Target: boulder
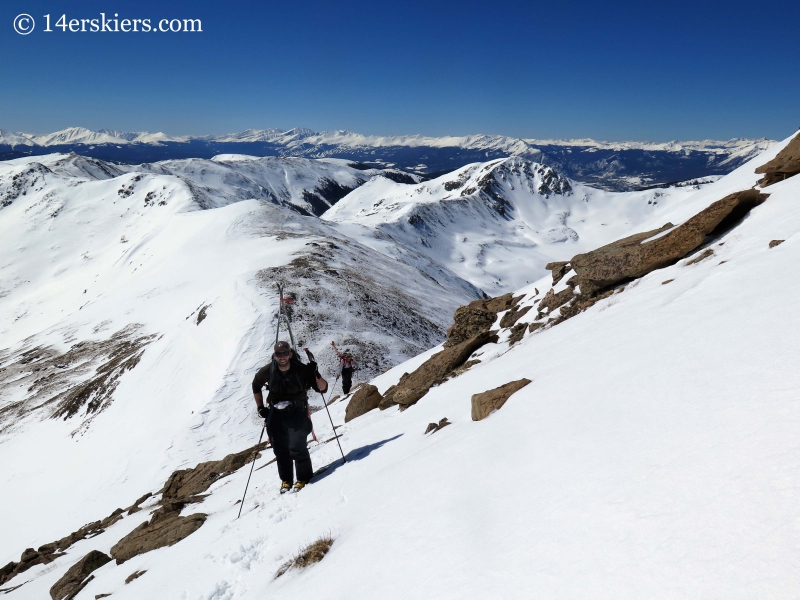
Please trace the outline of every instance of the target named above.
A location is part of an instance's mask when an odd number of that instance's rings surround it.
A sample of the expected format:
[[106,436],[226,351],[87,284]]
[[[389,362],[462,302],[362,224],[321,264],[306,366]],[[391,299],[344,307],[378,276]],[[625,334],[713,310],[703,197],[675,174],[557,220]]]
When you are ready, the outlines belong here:
[[476,300],[465,306],[459,307],[454,313],[454,323],[447,331],[448,338],[444,344],[445,348],[453,347],[466,341],[481,333],[489,330],[496,320],[498,313],[507,310],[522,297],[515,299],[510,293],[494,298]]
[[512,394],[532,382],[528,379],[523,378],[519,380],[511,382],[497,388],[473,395],[471,399],[472,409],[472,420],[475,421],[483,420],[493,412],[501,408]]
[[763,188],[800,173],[800,134],[797,134],[784,149],[779,152],[773,160],[755,169],[755,173],[766,175],[757,183]]
[[369,384],[365,384],[352,396],[346,408],[344,421],[346,423],[357,417],[377,408],[383,399],[376,386]]
[[64,575],[51,587],[49,592],[52,600],[70,600],[76,596],[93,578],[90,574],[97,569],[111,561],[111,557],[97,550],[93,550],[87,554],[74,565],[68,569]]
[[768,245],[770,247],[768,248],[773,248],[779,245],[785,241],[786,240],[781,240],[777,239],[775,240],[771,240]]
[[497,336],[485,331],[457,345],[445,348],[440,352],[432,356],[412,373],[405,373],[397,384],[387,390],[378,408],[384,409],[394,405],[399,405],[403,408],[413,405],[428,392],[431,387],[439,384],[446,380],[451,371],[464,364],[473,352],[488,342],[497,342]]
[[207,515],[202,513],[197,513],[184,517],[178,516],[177,512],[171,511],[165,514],[155,514],[150,522],[145,522],[119,541],[110,551],[112,557],[120,564],[133,557],[161,547],[171,546],[187,537],[200,528],[206,519]]
[[[662,228],[627,237],[587,253],[577,255],[570,261],[576,273],[581,295],[587,295],[630,279],[641,277],[654,270],[673,264],[701,245],[707,236],[725,231],[745,215],[753,207],[762,203],[768,197],[752,189],[735,193],[713,203],[678,227],[667,224]],[[655,239],[647,241],[657,235]]]

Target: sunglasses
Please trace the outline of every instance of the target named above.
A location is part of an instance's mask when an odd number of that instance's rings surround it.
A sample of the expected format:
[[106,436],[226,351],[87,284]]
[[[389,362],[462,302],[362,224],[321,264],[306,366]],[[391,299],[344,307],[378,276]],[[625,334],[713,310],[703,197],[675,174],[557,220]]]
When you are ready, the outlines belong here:
[[278,351],[280,352],[276,352],[273,354],[277,357],[287,357],[291,355],[291,352],[289,351]]

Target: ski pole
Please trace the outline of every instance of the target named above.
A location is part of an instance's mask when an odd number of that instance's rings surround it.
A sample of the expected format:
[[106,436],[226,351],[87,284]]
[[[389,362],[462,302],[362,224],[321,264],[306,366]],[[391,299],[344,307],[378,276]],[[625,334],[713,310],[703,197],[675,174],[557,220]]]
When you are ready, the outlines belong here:
[[[325,401],[324,393],[320,392],[325,408],[330,420],[335,438],[340,449],[340,453],[342,454],[343,462],[347,463],[345,457],[334,426],[327,404]],[[338,375],[336,380],[338,382]],[[331,392],[332,395],[333,388]],[[335,387],[336,381],[334,385]]]
[[254,466],[258,452],[258,446],[260,446],[266,426],[266,420],[262,428],[258,443],[255,450],[251,466],[251,470],[249,475],[247,481],[240,507],[237,519],[241,516],[241,514],[247,490],[249,486],[249,482],[252,475]]

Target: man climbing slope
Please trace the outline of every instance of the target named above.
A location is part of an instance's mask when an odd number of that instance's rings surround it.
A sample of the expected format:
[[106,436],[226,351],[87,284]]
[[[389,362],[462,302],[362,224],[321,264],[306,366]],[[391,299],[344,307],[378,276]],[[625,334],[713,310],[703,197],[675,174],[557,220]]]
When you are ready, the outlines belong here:
[[[318,373],[315,364],[303,364],[295,356],[287,341],[279,341],[274,347],[273,361],[259,370],[251,384],[259,415],[267,420],[267,431],[276,459],[279,476],[282,480],[280,492],[285,493],[291,489],[295,470],[297,478],[293,491],[300,491],[314,474],[307,446],[307,436],[312,430],[312,423],[309,415],[307,391],[311,388],[324,394],[329,384]],[[261,389],[266,385],[269,391],[267,398],[268,407],[265,407]]]
[[331,344],[339,359],[341,369],[342,385],[343,391],[345,395],[349,393],[352,386],[352,377],[355,367],[355,360],[346,348],[343,352],[339,351],[335,343],[332,340]]

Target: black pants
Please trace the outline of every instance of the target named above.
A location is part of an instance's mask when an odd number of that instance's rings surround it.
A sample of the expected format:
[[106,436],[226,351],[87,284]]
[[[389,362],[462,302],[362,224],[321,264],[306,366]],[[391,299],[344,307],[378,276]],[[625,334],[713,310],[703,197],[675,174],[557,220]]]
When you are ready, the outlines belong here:
[[342,375],[342,387],[344,394],[348,394],[352,386],[352,381],[353,367],[343,367],[341,375]]
[[312,424],[304,407],[288,407],[282,410],[273,409],[268,428],[268,432],[276,459],[279,476],[282,481],[294,483],[294,470],[296,469],[297,480],[307,482],[313,477],[313,469],[307,446],[307,438],[312,429]]

